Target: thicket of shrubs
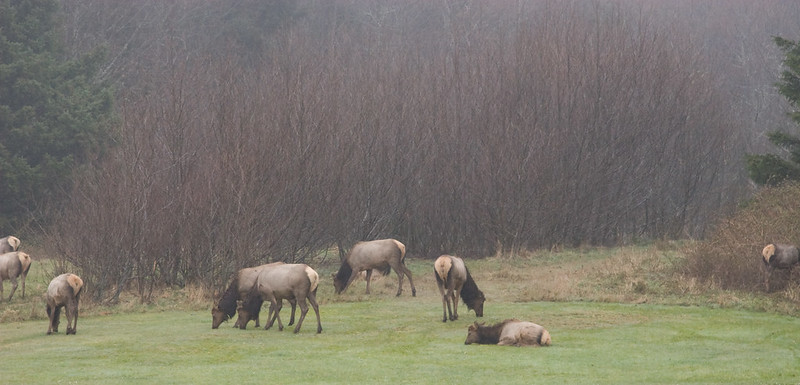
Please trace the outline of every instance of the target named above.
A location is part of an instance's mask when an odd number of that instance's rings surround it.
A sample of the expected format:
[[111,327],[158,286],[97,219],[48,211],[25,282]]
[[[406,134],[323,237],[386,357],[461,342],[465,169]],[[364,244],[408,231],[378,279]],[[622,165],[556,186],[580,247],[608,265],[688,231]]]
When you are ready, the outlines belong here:
[[[702,237],[707,225],[750,190],[738,161],[750,140],[743,123],[755,115],[763,119],[771,86],[769,52],[756,51],[767,37],[759,27],[729,34],[751,2],[719,8],[726,11],[714,24],[692,7],[652,8],[636,1],[615,3],[569,2],[419,2],[412,7],[388,1],[304,1],[295,8],[281,2],[265,4],[264,16],[281,6],[290,14],[272,29],[263,29],[266,20],[253,20],[255,29],[242,30],[254,8],[239,8],[228,2],[74,1],[67,30],[77,51],[102,42],[115,58],[102,72],[120,88],[116,105],[120,122],[116,145],[78,176],[67,203],[46,230],[47,253],[78,268],[94,298],[117,298],[120,292],[134,287],[145,301],[157,287],[195,284],[222,287],[235,269],[275,260],[300,263],[333,246],[343,250],[359,240],[395,237],[407,244],[410,256],[431,258],[445,252],[474,257],[561,245],[617,245],[639,239]],[[756,13],[776,25],[774,12],[796,23],[789,5]],[[748,53],[741,63],[730,61],[730,48]],[[742,102],[743,90],[755,90],[758,103]],[[253,33],[226,35],[226,26]],[[746,20],[761,20],[748,11]],[[726,28],[693,28],[720,24]]]
[[[764,188],[735,214],[721,221],[718,226],[707,239],[690,246],[687,252],[686,270],[689,275],[704,281],[713,283],[724,289],[751,290],[755,291],[764,290],[764,273],[761,252],[765,244],[776,243],[800,244],[800,184],[795,183],[776,187]],[[778,289],[786,285],[786,273],[780,272],[776,274],[772,290]]]

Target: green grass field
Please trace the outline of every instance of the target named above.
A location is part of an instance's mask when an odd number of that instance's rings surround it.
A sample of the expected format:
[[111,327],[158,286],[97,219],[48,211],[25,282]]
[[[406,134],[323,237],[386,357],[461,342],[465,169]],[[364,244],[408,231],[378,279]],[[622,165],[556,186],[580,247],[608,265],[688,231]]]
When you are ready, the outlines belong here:
[[[441,323],[441,302],[427,261],[413,260],[408,263],[415,274],[418,297],[411,297],[407,281],[402,297],[395,297],[396,281],[394,274],[373,283],[373,294],[366,296],[362,280],[341,296],[333,296],[330,277],[333,266],[318,267],[323,280],[319,293],[323,332],[316,335],[314,311],[310,309],[299,335],[287,330],[234,329],[230,321],[214,331],[210,327],[210,303],[186,301],[187,294],[168,293],[151,305],[106,307],[87,303],[78,324],[78,335],[46,335],[47,321],[34,307],[41,299],[29,281],[29,298],[0,303],[0,312],[24,314],[27,320],[0,322],[0,384],[75,383],[217,384],[222,383],[318,383],[341,384],[368,383],[439,383],[520,384],[543,383],[795,383],[800,382],[800,320],[790,315],[754,310],[752,304],[771,301],[764,298],[720,301],[738,293],[687,294],[682,301],[666,281],[652,277],[669,270],[673,252],[648,250],[572,252],[564,255],[560,264],[539,255],[512,259],[494,258],[468,263],[487,299],[484,318],[478,319],[462,305],[458,322]],[[552,334],[553,346],[544,348],[520,348],[464,344],[467,326],[475,320],[490,323],[513,317],[533,321],[545,326]],[[616,259],[637,259],[642,271],[614,269]],[[541,298],[531,298],[535,293],[520,289],[527,287],[542,291]],[[282,311],[284,322],[289,320],[289,306]],[[528,278],[549,271],[543,279]]]

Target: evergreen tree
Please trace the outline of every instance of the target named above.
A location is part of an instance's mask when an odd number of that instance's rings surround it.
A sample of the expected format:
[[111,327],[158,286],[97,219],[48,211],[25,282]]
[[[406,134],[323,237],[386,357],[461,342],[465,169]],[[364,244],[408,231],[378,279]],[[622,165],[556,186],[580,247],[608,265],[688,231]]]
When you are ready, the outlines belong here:
[[[800,181],[800,138],[781,132],[770,132],[767,137],[774,144],[788,152],[788,157],[782,157],[774,154],[746,155],[747,168],[750,178],[759,185],[776,185],[788,180],[795,181]],[[774,40],[779,48],[784,52],[785,56],[783,62],[784,70],[781,74],[780,81],[777,85],[779,91],[788,101],[792,109],[789,115],[794,122],[800,125],[800,43],[775,36]]]
[[113,96],[110,87],[92,82],[104,56],[99,50],[76,60],[65,60],[57,29],[58,2],[54,0],[0,0],[0,234],[6,234],[32,219],[38,218],[43,203],[57,203],[68,189],[74,168],[100,153],[109,143]]

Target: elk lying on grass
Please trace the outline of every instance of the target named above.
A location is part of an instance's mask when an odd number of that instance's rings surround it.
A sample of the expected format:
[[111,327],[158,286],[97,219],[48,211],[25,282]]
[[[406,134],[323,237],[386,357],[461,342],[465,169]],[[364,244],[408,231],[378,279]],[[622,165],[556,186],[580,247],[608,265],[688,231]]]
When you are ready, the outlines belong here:
[[551,343],[551,338],[549,332],[539,325],[531,322],[522,321],[515,319],[507,319],[499,323],[491,326],[485,326],[476,322],[468,327],[468,334],[464,344],[492,344],[512,346],[549,346]]
[[49,284],[46,295],[46,309],[49,319],[48,335],[54,332],[58,333],[58,328],[60,320],[60,311],[63,306],[65,309],[68,322],[66,332],[67,335],[72,334],[76,334],[78,315],[79,299],[84,284],[80,277],[74,274],[69,273],[65,273],[54,278]]

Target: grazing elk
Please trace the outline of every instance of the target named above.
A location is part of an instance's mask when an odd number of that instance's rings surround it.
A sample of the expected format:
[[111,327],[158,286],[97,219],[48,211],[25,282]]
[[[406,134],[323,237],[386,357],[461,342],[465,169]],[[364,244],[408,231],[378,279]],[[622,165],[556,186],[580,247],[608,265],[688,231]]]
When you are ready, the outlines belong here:
[[442,296],[443,310],[443,322],[446,322],[448,318],[452,321],[458,320],[458,308],[459,296],[469,309],[476,311],[476,316],[483,317],[483,307],[485,300],[485,296],[479,289],[461,258],[448,255],[441,255],[434,263],[434,271],[438,287]]
[[512,346],[549,346],[551,343],[551,338],[549,332],[539,325],[531,322],[527,322],[514,319],[508,319],[491,326],[485,326],[476,322],[468,327],[468,333],[464,344],[492,344]]
[[49,319],[48,335],[54,332],[58,333],[58,328],[60,320],[60,310],[64,306],[68,322],[66,332],[67,335],[76,333],[78,317],[79,298],[84,284],[80,277],[74,274],[69,273],[65,273],[54,278],[49,284],[46,295],[46,309]]
[[8,236],[0,239],[0,254],[16,251],[18,250],[20,244],[20,240],[13,236]]
[[239,308],[239,318],[250,319],[250,313],[256,310],[252,306],[258,302],[251,299],[258,296],[264,301],[269,301],[274,309],[274,313],[270,318],[264,329],[269,329],[277,318],[279,330],[283,330],[283,325],[279,316],[283,299],[298,301],[301,310],[301,314],[293,332],[298,334],[308,310],[308,301],[314,309],[317,319],[317,334],[322,331],[318,304],[316,300],[316,294],[319,282],[319,274],[306,264],[285,264],[265,268],[259,273],[256,286],[251,291]]
[[792,267],[800,262],[800,253],[796,246],[783,244],[768,244],[763,248],[762,253],[765,272],[765,283],[766,291],[770,292],[770,279],[775,269],[787,270],[791,273]]
[[25,284],[27,275],[31,265],[31,259],[29,255],[23,252],[15,251],[0,255],[0,300],[2,300],[3,292],[3,288],[2,286],[3,280],[11,280],[12,284],[12,288],[8,300],[10,302],[18,286],[17,278],[20,279],[22,286],[22,297],[25,298]]
[[343,260],[339,270],[333,276],[336,295],[344,292],[351,283],[358,277],[361,271],[366,271],[366,294],[370,293],[370,285],[372,270],[376,269],[384,275],[389,274],[390,269],[394,269],[398,277],[398,287],[397,296],[401,295],[404,275],[408,277],[412,291],[412,296],[416,296],[416,291],[410,270],[404,265],[405,245],[395,239],[384,239],[356,243]]
[[[255,286],[259,272],[265,267],[274,266],[282,264],[284,262],[275,262],[273,263],[240,269],[234,276],[228,288],[223,294],[217,304],[212,310],[212,329],[217,329],[221,323],[233,317],[237,310],[237,302],[243,299]],[[257,311],[249,314],[250,318],[236,321],[233,327],[246,328],[247,323],[251,320],[255,320],[255,327],[260,327],[259,316],[261,303]],[[294,323],[296,303],[291,301],[292,312],[289,326]],[[274,310],[270,307],[270,314]]]

